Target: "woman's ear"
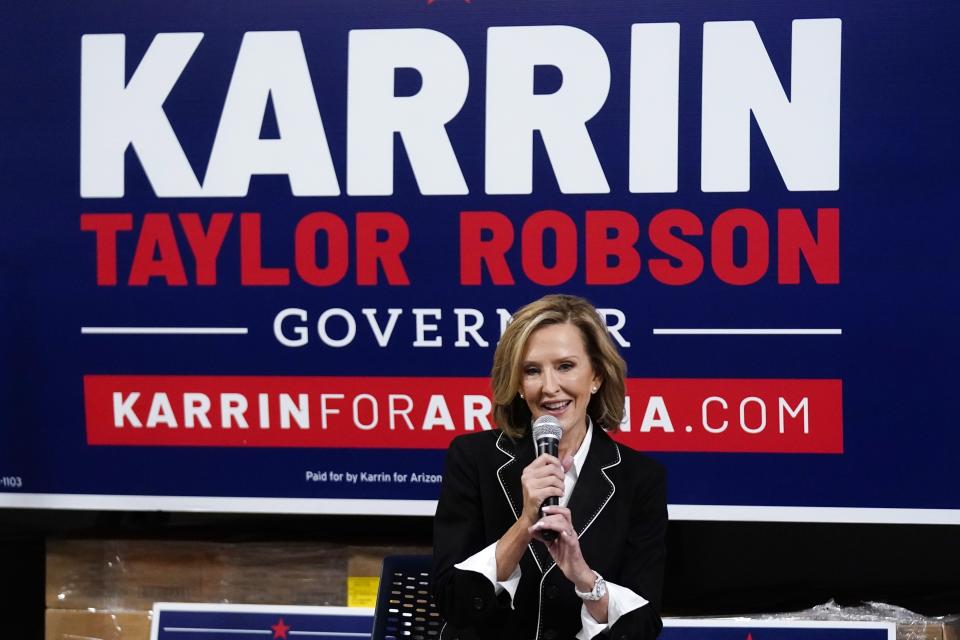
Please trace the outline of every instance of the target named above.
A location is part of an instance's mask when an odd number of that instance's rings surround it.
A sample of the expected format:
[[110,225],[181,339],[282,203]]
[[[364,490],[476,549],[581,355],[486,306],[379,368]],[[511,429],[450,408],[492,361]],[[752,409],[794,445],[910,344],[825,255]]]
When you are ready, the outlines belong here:
[[593,378],[591,389],[591,394],[595,394],[599,389],[602,384],[602,378],[598,375]]

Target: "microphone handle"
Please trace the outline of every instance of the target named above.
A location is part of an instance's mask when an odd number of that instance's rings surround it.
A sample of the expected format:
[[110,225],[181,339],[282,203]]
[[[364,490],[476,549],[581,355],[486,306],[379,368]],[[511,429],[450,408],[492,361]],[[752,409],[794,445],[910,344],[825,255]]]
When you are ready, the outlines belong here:
[[[542,438],[536,441],[537,453],[538,457],[545,453],[555,457],[558,457],[558,440],[554,438]],[[551,496],[544,500],[541,506],[540,517],[543,517],[542,507],[546,506],[559,506],[559,498],[556,496]],[[558,536],[557,532],[550,530],[546,530],[542,532],[541,537],[548,542],[553,542]]]

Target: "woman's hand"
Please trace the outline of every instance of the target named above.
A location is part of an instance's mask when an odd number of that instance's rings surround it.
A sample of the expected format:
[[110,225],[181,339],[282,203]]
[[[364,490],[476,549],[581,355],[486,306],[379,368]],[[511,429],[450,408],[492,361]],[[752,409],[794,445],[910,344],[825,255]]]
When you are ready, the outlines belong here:
[[564,478],[565,472],[572,463],[572,458],[568,457],[569,463],[564,467],[556,457],[544,453],[538,457],[523,470],[521,477],[521,483],[523,495],[523,505],[522,518],[527,529],[540,520],[540,506],[549,497],[562,497],[564,493]]
[[497,572],[498,580],[506,580],[516,568],[527,546],[532,539],[531,528],[540,518],[540,504],[550,496],[562,496],[564,492],[564,474],[572,463],[572,457],[567,457],[562,465],[556,457],[543,454],[527,466],[522,472],[521,479],[523,498],[522,512],[519,518],[499,539],[496,549]]
[[[582,556],[578,537],[572,523],[570,510],[564,507],[554,506],[548,506],[543,509],[545,516],[532,526],[529,531],[532,536],[545,544],[548,551],[564,575],[582,591],[589,591],[592,587],[596,577]],[[552,542],[548,542],[542,538],[542,533],[546,530],[552,530],[558,534]]]

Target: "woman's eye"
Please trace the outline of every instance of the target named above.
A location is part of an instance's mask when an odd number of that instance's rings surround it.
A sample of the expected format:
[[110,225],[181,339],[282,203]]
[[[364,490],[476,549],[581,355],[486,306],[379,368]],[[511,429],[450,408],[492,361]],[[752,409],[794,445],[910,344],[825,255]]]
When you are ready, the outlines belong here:
[[566,371],[572,369],[573,367],[572,363],[563,363],[559,365],[558,370],[562,371]]
[[524,370],[525,375],[536,375],[538,372],[537,368],[529,367],[525,369]]

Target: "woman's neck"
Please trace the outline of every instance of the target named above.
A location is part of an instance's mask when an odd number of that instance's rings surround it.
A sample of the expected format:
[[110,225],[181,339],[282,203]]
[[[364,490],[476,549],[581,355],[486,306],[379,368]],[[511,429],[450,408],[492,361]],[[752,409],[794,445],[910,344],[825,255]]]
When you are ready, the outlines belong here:
[[586,435],[587,423],[582,423],[578,428],[572,429],[564,433],[559,444],[559,457],[561,461],[568,456],[574,456],[579,449]]

